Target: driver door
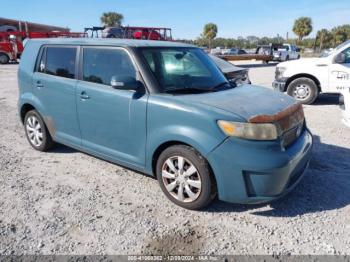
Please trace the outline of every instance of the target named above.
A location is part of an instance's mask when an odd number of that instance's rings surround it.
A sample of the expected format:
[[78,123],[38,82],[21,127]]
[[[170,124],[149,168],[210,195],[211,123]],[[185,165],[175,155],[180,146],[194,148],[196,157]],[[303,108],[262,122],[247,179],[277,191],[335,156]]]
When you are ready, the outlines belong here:
[[329,70],[329,92],[341,92],[346,89],[350,88],[350,47],[340,52],[344,55],[345,59],[342,63],[338,63],[334,62],[330,65]]
[[121,48],[107,47],[82,47],[82,75],[77,84],[76,100],[78,116],[83,146],[93,152],[116,161],[136,166],[143,167],[145,163],[146,125],[146,109],[148,96],[143,90],[137,91],[116,89],[111,86],[111,77],[124,76],[136,77],[137,72],[131,57],[126,50]]

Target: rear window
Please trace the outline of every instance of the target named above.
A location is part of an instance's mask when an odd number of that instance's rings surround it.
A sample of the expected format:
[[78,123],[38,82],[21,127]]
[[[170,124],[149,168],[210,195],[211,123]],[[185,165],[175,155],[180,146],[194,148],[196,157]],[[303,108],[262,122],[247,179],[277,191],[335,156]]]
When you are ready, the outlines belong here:
[[57,76],[74,79],[75,78],[75,74],[76,52],[77,52],[75,47],[46,47],[46,51],[44,53],[39,66],[39,71],[47,74]]

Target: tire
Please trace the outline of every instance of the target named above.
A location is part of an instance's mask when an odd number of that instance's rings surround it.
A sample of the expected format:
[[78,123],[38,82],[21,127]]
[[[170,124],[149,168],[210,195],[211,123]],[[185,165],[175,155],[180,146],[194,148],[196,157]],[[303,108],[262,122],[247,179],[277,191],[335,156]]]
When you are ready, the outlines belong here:
[[27,112],[25,116],[24,123],[25,133],[28,141],[33,148],[39,151],[45,152],[54,146],[54,143],[42,118],[39,113],[35,110],[32,110]]
[[4,53],[0,53],[0,64],[8,64],[10,60],[9,56],[8,55]]
[[[184,208],[192,210],[199,210],[209,205],[215,197],[216,193],[215,181],[213,179],[208,162],[204,159],[202,155],[190,146],[182,145],[174,145],[164,150],[160,155],[157,161],[156,169],[157,179],[164,194],[174,203]],[[181,168],[180,158],[183,158],[183,168]],[[183,191],[179,191],[181,187]]]
[[318,88],[316,84],[312,79],[306,77],[302,77],[294,80],[288,85],[287,90],[287,94],[293,97],[298,101],[303,104],[312,104],[316,99],[319,93]]
[[289,59],[289,55],[287,55],[285,61],[288,61]]

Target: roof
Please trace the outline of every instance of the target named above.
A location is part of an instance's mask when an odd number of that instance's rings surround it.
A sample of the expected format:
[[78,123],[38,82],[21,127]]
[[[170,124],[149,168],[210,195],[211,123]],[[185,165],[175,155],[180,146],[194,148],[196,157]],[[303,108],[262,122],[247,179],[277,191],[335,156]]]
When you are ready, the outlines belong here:
[[49,38],[45,39],[34,39],[29,41],[41,42],[43,44],[64,44],[87,45],[97,45],[118,46],[144,47],[196,47],[193,45],[185,44],[185,43],[166,41],[144,40],[125,39],[105,38]]

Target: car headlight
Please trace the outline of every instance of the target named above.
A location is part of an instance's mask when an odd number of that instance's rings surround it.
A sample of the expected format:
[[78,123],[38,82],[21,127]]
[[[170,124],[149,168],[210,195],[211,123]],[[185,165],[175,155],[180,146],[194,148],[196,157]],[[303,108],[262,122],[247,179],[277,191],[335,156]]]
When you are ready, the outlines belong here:
[[227,121],[223,120],[219,120],[217,123],[221,130],[228,136],[237,137],[245,139],[254,140],[274,140],[278,138],[278,133],[276,125],[269,123],[246,123]]
[[275,79],[277,79],[277,80],[282,78],[284,73],[286,70],[286,68],[282,67],[276,67],[275,74]]

